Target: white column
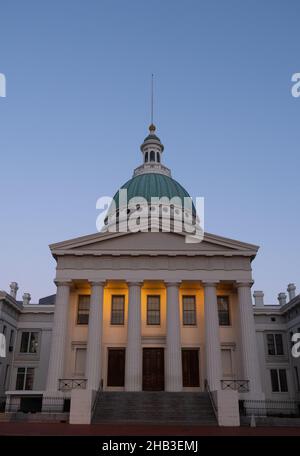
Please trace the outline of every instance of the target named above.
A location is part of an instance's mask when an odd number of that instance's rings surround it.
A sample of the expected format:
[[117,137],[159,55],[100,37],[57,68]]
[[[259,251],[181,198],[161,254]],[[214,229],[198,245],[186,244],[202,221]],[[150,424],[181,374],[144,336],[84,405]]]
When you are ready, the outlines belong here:
[[130,282],[128,285],[129,291],[128,302],[127,345],[125,363],[125,391],[138,391],[142,390],[142,363],[141,340],[141,289],[142,283],[138,282]]
[[58,380],[63,377],[66,340],[67,334],[70,287],[71,282],[56,282],[57,288],[53,325],[52,332],[51,347],[47,381],[47,391],[58,391]]
[[210,390],[213,391],[221,390],[221,384],[220,382],[222,373],[221,354],[220,346],[219,325],[216,289],[216,283],[210,282],[203,283],[204,289],[204,307],[205,329],[205,340],[206,362],[206,376]]
[[104,282],[91,282],[91,292],[89,318],[88,333],[87,351],[86,368],[87,388],[91,390],[98,390],[100,385],[102,360],[101,358],[102,352],[102,337],[103,315],[103,298]]
[[180,317],[179,294],[179,282],[173,283],[166,283],[167,291],[167,321],[166,348],[165,371],[165,387],[166,391],[182,391],[182,368],[181,345],[181,326]]
[[258,357],[257,345],[255,327],[251,294],[251,287],[252,283],[237,283],[238,290],[239,312],[242,355],[244,370],[245,380],[249,380],[250,396],[255,396],[256,393],[262,394],[262,390],[260,374],[260,369]]

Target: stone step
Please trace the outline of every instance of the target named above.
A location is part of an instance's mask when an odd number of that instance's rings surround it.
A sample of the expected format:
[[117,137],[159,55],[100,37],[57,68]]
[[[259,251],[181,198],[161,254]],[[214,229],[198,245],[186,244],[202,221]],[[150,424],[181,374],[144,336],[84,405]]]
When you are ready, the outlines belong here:
[[102,392],[95,407],[93,418],[93,423],[108,422],[120,422],[169,423],[197,423],[205,425],[217,425],[216,419],[207,393],[201,393],[181,392],[177,393],[161,392]]

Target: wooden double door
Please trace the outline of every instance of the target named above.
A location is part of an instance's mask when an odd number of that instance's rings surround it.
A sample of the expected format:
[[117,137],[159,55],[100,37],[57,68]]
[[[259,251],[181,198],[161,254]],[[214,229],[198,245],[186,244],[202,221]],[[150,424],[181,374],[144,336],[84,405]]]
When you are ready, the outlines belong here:
[[160,391],[164,390],[164,348],[143,348],[143,391]]
[[108,348],[108,358],[107,381],[107,386],[122,387],[125,385],[125,348]]
[[200,387],[199,368],[199,349],[182,349],[182,369],[183,387]]
[[[143,348],[143,390],[148,391],[159,391],[164,390],[164,348]],[[108,361],[107,382],[107,386],[123,387],[125,383],[125,348],[110,348],[108,351]]]
[[[142,377],[143,375],[142,387],[144,391],[160,391],[164,390],[165,383],[164,372],[164,348],[143,348],[143,368]],[[125,348],[111,348],[108,353],[108,361],[107,386],[124,386],[125,380]],[[198,349],[182,349],[182,369],[183,387],[199,387],[200,383],[199,372],[199,353]]]

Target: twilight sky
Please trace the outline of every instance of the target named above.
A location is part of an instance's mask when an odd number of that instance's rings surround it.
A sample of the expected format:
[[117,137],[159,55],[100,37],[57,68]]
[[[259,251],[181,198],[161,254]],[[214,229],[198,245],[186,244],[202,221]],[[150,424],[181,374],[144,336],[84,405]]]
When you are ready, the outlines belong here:
[[264,289],[267,303],[275,303],[278,292],[285,291],[287,283],[294,282],[300,289],[300,180],[299,176],[300,98],[291,97],[291,74],[300,72],[299,1],[259,0],[151,0],[47,0],[0,0],[0,70],[7,78],[7,97],[0,100],[0,289],[8,290],[10,281],[19,281],[19,299],[24,292],[31,292],[34,303],[38,298],[54,292],[55,261],[51,257],[48,244],[95,232],[98,212],[95,206],[97,198],[104,195],[113,195],[120,185],[130,178],[134,167],[141,163],[140,145],[147,133],[150,114],[149,91],[151,72],[155,74],[155,120],[157,132],[165,146],[164,163],[172,169],[173,176],[194,196],[205,196],[205,229],[213,233],[260,245],[261,249],[253,264],[254,289]]

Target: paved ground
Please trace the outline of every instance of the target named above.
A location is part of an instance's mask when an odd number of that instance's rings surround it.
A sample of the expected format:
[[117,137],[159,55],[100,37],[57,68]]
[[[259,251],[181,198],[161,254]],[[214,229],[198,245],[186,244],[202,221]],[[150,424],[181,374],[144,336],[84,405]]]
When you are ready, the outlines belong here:
[[300,436],[300,427],[259,427],[255,428],[247,427],[230,428],[169,425],[145,425],[141,424],[131,425],[120,424],[116,425],[105,424],[85,425],[71,425],[63,423],[18,423],[2,422],[0,425],[0,436],[8,435],[31,436],[69,436],[73,435],[82,436],[139,436],[158,436],[162,435],[169,436],[267,436]]

